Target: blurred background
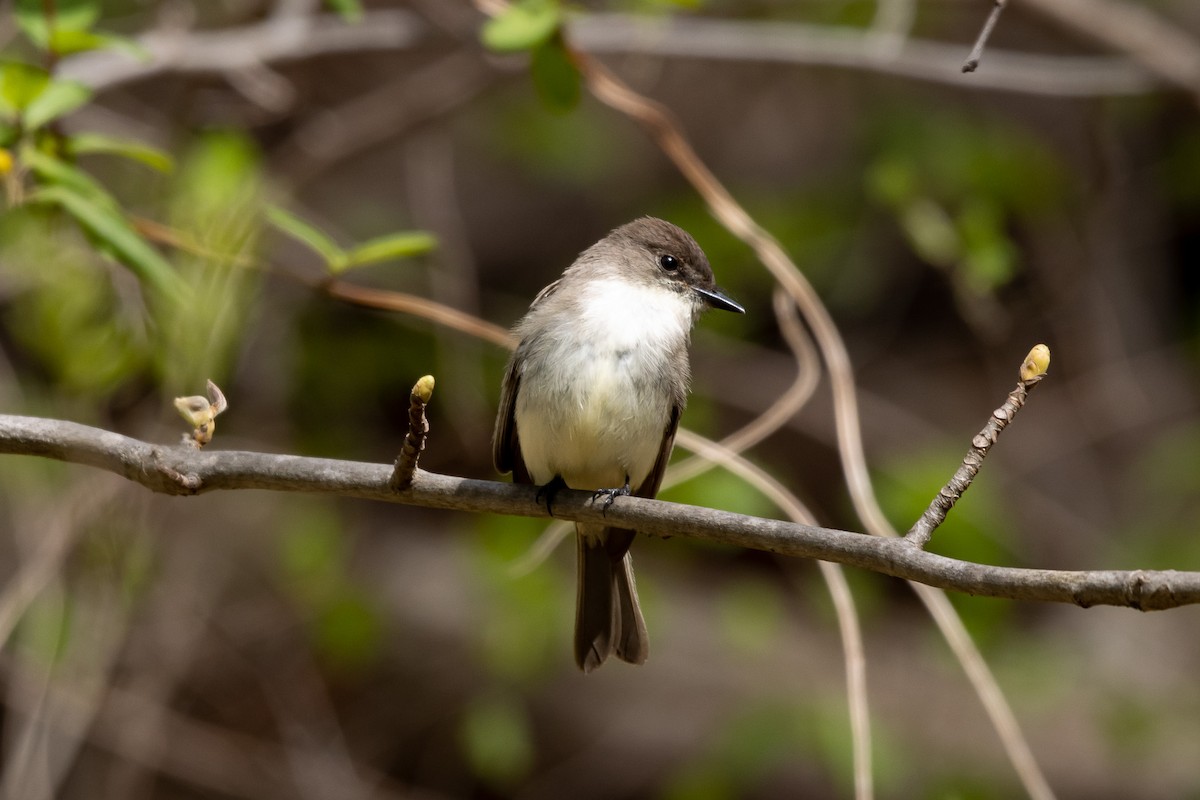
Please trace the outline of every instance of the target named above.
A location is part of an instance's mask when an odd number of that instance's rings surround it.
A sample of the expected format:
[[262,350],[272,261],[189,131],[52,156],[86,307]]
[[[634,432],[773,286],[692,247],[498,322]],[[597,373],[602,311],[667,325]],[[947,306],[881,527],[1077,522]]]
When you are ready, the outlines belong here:
[[[719,281],[750,313],[706,316],[693,335],[694,392],[683,425],[716,438],[754,419],[792,384],[797,368],[772,314],[772,280],[635,123],[580,91],[560,47],[536,53],[535,83],[521,40],[480,42],[486,15],[466,0],[398,2],[22,0],[0,6],[0,159],[7,199],[0,225],[0,412],[65,418],[168,444],[188,430],[171,405],[215,379],[231,403],[210,446],[390,463],[402,443],[410,387],[423,373],[437,376],[424,469],[491,480],[490,438],[505,350],[465,332],[336,299],[321,284],[333,268],[347,284],[427,297],[507,328],[582,249],[632,217],[653,213],[687,228],[707,251]],[[1200,123],[1200,7],[1189,0],[1021,2],[1004,12],[977,74],[959,71],[992,5],[984,0],[611,0],[572,8],[567,38],[674,113],[702,158],[814,283],[841,330],[856,369],[867,457],[891,522],[905,531],[954,469],[1035,342],[1051,345],[1052,370],[930,548],[972,561],[1047,569],[1200,569]],[[253,490],[169,499],[89,468],[9,455],[0,460],[0,781],[10,798],[757,798],[853,796],[844,662],[829,595],[815,565],[676,538],[635,543],[653,657],[641,668],[612,663],[584,678],[570,658],[576,558],[568,540],[540,561],[530,556],[544,523]],[[1199,612],[1065,607],[953,596],[1059,798],[1200,798]],[[981,705],[925,611],[902,581],[847,570],[864,631],[877,793],[892,798],[1009,798],[1023,792]],[[745,454],[806,502],[822,525],[862,531],[843,484],[825,375],[811,401],[783,429]],[[665,492],[664,498],[770,517],[781,512],[741,480],[717,470]],[[558,6],[524,2],[532,26]]]

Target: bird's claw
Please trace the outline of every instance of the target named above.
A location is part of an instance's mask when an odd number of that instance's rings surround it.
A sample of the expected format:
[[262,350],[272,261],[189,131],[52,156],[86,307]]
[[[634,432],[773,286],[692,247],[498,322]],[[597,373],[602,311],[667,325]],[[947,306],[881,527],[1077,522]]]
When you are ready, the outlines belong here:
[[567,486],[561,476],[555,476],[551,481],[537,488],[535,496],[535,501],[540,504],[544,497],[548,514],[553,517],[552,503],[559,490]]
[[628,480],[622,487],[616,488],[597,489],[593,492],[592,499],[593,504],[599,497],[604,497],[604,502],[602,514],[606,514],[608,509],[612,506],[617,497],[627,496],[631,495],[631,489]]

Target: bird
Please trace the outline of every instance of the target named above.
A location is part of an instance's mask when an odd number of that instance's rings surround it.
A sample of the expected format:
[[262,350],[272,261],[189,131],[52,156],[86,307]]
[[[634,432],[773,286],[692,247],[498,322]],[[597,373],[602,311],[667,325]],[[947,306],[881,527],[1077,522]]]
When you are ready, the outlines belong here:
[[[690,234],[670,222],[646,216],[616,228],[580,254],[559,278],[542,290],[513,330],[518,343],[505,369],[493,439],[493,460],[499,473],[512,473],[514,482],[534,485],[552,515],[554,494],[563,487],[589,491],[608,508],[619,496],[654,497],[660,488],[690,387],[689,345],[693,326],[708,307],[742,313],[746,310],[717,287],[707,256]],[[578,583],[574,643],[575,662],[584,673],[591,672],[611,655],[633,664],[645,663],[649,653],[648,635],[637,593],[630,552],[636,531],[595,523],[576,523]]]

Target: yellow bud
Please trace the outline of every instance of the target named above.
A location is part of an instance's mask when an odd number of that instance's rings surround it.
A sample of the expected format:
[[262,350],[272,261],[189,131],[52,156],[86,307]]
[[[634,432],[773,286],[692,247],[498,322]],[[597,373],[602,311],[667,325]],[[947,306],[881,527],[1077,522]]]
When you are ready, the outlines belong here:
[[426,375],[419,379],[415,385],[412,393],[420,398],[422,402],[427,404],[430,400],[435,384],[435,378],[431,375]]
[[1050,362],[1050,349],[1044,344],[1038,344],[1031,349],[1020,368],[1020,380],[1026,382],[1042,376],[1047,372]]
[[14,160],[10,150],[4,148],[0,148],[0,176],[4,176],[8,174],[12,171],[14,164]]

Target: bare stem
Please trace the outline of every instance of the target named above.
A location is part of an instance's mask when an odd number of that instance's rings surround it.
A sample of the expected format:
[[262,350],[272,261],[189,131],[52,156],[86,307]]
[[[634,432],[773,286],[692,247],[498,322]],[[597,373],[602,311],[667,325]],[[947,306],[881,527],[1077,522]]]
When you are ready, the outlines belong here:
[[925,511],[904,537],[904,541],[922,549],[927,545],[935,529],[940,526],[963,493],[969,488],[991,448],[1025,403],[1029,392],[1042,380],[1049,363],[1049,349],[1044,345],[1036,345],[1022,364],[1018,385],[1009,394],[1006,401],[994,411],[983,428],[972,440],[971,446],[961,464],[947,484],[939,491]]
[[420,452],[424,449],[429,426],[425,411],[434,387],[434,377],[427,374],[415,383],[410,397],[409,418],[409,427],[403,447],[395,462],[393,473],[388,483],[393,490],[400,491],[411,485],[416,470]]
[[974,72],[979,64],[985,47],[1002,12],[1007,4],[1007,0],[994,0],[994,5],[967,59],[962,66],[962,73]]

